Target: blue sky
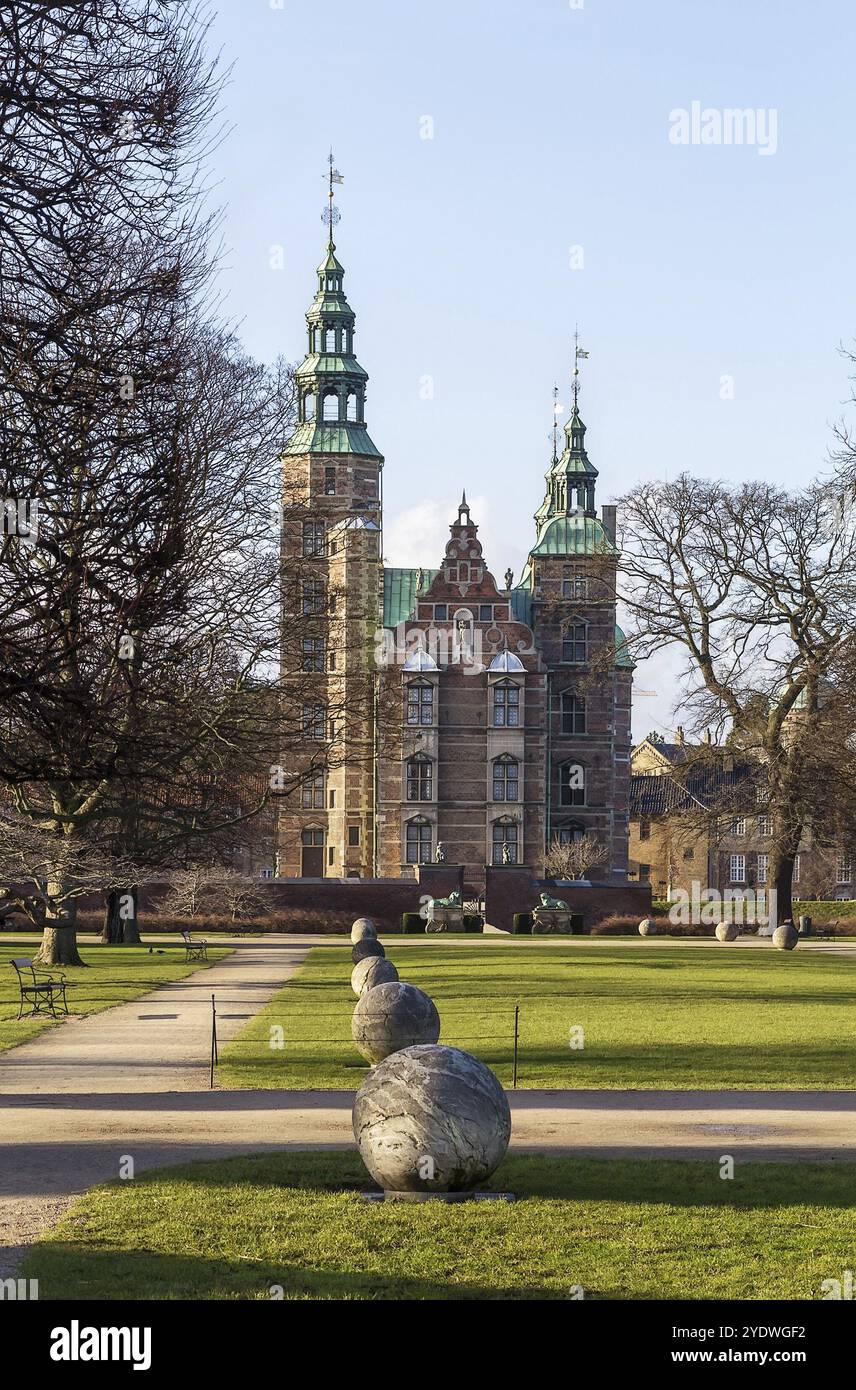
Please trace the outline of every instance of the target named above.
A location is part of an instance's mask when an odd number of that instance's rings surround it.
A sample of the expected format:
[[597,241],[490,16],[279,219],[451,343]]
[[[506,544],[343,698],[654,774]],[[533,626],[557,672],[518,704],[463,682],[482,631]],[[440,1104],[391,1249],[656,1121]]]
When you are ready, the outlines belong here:
[[[303,5],[277,0],[220,0],[213,37],[234,69],[223,103],[232,132],[213,162],[218,198],[226,208],[223,289],[249,351],[263,359],[303,355],[305,314],[323,246],[324,176],[329,145],[344,176],[336,241],[357,323],[357,353],[370,376],[367,416],[372,437],[385,456],[386,552],[390,564],[437,564],[453,508],[465,483],[493,573],[519,569],[532,540],[548,457],[554,379],[566,406],[574,323],[588,351],[581,402],[590,455],[600,471],[599,503],[614,498],[640,478],[689,471],[734,479],[764,476],[797,486],[824,468],[832,424],[847,409],[848,371],[838,349],[856,336],[853,264],[856,115],[852,69],[856,16],[851,0],[664,0],[519,0],[435,0],[431,5],[377,0]],[[669,139],[671,112],[700,107],[758,109],[777,121],[775,154],[747,144],[674,144]],[[634,731],[672,726],[670,679],[648,665],[636,685],[658,691],[637,701]],[[272,247],[282,247],[282,269],[271,269]]]

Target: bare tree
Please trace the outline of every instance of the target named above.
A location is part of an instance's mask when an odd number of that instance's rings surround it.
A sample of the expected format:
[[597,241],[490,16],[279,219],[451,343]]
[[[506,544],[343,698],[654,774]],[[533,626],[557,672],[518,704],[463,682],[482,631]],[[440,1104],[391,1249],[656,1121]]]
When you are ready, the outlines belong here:
[[598,834],[589,830],[577,838],[569,841],[562,841],[557,835],[552,841],[548,850],[545,863],[548,875],[553,878],[574,880],[586,878],[588,871],[605,862],[605,848]]

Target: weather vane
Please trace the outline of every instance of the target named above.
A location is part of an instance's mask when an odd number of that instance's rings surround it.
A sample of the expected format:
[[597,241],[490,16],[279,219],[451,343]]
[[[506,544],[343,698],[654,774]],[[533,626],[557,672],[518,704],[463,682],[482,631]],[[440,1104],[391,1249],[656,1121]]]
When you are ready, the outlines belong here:
[[573,388],[574,409],[576,413],[578,403],[579,385],[579,368],[578,364],[579,360],[588,358],[591,354],[579,346],[578,324],[575,328],[574,341],[575,346],[574,353]]
[[341,215],[333,200],[334,195],[333,190],[335,184],[343,185],[344,179],[340,172],[334,167],[334,157],[332,147],[328,158],[329,170],[329,181],[328,206],[322,211],[322,220],[329,228],[329,243],[332,248],[333,227],[341,220]]

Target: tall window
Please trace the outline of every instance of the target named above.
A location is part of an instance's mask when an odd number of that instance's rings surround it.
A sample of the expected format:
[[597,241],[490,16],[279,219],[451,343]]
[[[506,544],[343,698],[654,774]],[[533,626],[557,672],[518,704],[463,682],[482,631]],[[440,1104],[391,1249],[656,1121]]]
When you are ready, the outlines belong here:
[[304,705],[302,711],[302,727],[304,736],[312,739],[323,740],[325,736],[325,728],[326,722],[324,705],[318,702]]
[[326,466],[324,471],[325,481],[324,487],[325,495],[335,495],[336,491],[336,466]]
[[336,393],[326,393],[323,399],[323,420],[326,422],[337,422],[339,419],[339,399]]
[[327,353],[335,353],[336,349],[336,333],[335,328],[329,327],[325,331],[324,351]]
[[559,773],[560,806],[581,806],[586,804],[586,780],[584,767],[578,763],[565,763],[560,766]]
[[649,840],[651,835],[651,828],[650,819],[646,817],[641,817],[639,824],[639,836],[640,840]]
[[499,865],[506,863],[518,863],[518,827],[516,823],[504,820],[494,822],[492,829],[492,864]]
[[800,854],[797,854],[794,859],[792,881],[794,884],[798,884],[800,880],[800,862],[801,858]]
[[306,579],[301,582],[301,603],[303,615],[318,615],[323,613],[325,608],[326,587],[323,581],[319,579]]
[[758,885],[766,885],[768,878],[768,872],[769,856],[765,853],[758,853],[756,859],[756,881]]
[[316,406],[315,393],[310,391],[304,395],[304,416],[305,420],[310,421],[314,419]]
[[358,419],[358,402],[356,393],[352,392],[348,394],[346,416],[347,420],[354,422]]
[[433,765],[430,759],[424,755],[418,755],[408,760],[406,769],[407,795],[407,801],[428,801],[432,799],[433,773]]
[[492,793],[494,801],[519,801],[519,764],[517,760],[508,755],[503,755],[493,761]]
[[562,645],[562,659],[563,663],[584,664],[587,660],[587,629],[584,623],[568,625],[563,634]]
[[508,681],[503,681],[493,686],[493,727],[515,727],[519,725],[519,708],[520,690],[518,686]]
[[589,586],[588,578],[584,573],[571,569],[565,569],[565,576],[562,581],[562,594],[563,598],[579,601],[584,601],[588,598]]
[[852,880],[852,864],[850,854],[846,853],[839,856],[837,862],[836,880],[837,884],[850,884]]
[[746,832],[746,823],[745,818],[734,818],[731,823],[730,830],[730,834],[733,836],[743,836]]
[[745,882],[745,854],[733,854],[729,856],[729,880],[731,884],[741,884]]
[[422,817],[417,817],[407,822],[405,833],[405,856],[407,864],[420,864],[430,862],[432,855],[432,830],[430,822]]
[[769,814],[763,814],[758,816],[757,821],[757,826],[758,834],[763,837],[770,837],[773,833],[773,817]]
[[306,520],[303,524],[303,557],[314,557],[323,556],[325,540],[325,522],[316,520]]
[[324,671],[325,667],[325,646],[323,638],[302,638],[302,649],[301,670],[305,672]]
[[407,686],[407,723],[411,725],[431,725],[434,721],[434,687],[429,683],[413,682]]
[[561,730],[564,735],[584,734],[586,730],[586,704],[584,698],[580,697],[570,690],[564,690],[561,695]]
[[303,783],[301,791],[303,809],[324,809],[324,772],[318,772]]

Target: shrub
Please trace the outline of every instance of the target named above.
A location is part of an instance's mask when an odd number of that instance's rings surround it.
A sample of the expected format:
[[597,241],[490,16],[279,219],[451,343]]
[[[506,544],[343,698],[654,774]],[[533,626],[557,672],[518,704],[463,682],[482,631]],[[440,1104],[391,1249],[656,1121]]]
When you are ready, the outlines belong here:
[[405,933],[425,932],[426,920],[419,912],[404,912],[401,917],[401,921],[400,930]]
[[532,934],[533,914],[530,912],[523,912],[513,914],[513,934]]
[[464,914],[463,919],[463,928],[465,932],[480,933],[483,927],[483,922],[481,916],[477,914]]

